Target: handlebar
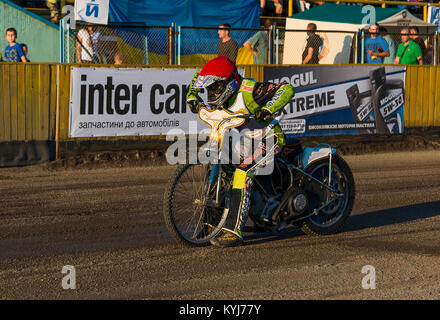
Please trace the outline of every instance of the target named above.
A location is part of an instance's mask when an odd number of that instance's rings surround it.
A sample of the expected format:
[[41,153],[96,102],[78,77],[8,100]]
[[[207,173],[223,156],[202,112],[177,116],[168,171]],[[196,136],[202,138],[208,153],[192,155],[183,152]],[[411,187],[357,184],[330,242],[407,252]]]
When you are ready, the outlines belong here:
[[[244,114],[240,115],[237,115],[224,119],[219,123],[218,128],[224,124],[224,123],[229,121],[233,119],[240,118],[247,119],[255,119],[255,117],[251,114]],[[273,129],[274,126],[279,123],[279,120],[275,118],[268,124],[267,128],[271,129],[269,130]],[[221,107],[217,109],[224,109]],[[205,107],[206,107],[204,104],[202,105]]]
[[219,128],[225,123],[233,119],[239,118],[248,119],[250,119],[254,117],[250,114],[246,114],[244,115],[236,115],[229,118],[224,119],[219,123],[218,128]]
[[[218,128],[226,122],[236,118],[250,119],[254,119],[255,118],[253,115],[249,114],[244,114],[246,115],[238,115],[225,119],[224,119],[219,123]],[[265,128],[269,129],[268,131],[272,130],[279,122],[279,120],[275,118],[267,125],[267,127]]]

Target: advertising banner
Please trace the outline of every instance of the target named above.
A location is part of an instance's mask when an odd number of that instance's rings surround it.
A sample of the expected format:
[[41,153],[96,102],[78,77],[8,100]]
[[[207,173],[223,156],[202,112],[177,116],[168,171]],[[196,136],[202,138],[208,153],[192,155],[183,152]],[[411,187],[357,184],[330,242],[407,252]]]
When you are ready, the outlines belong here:
[[[71,68],[71,96],[69,137],[137,136],[142,135],[165,135],[172,129],[179,129],[186,133],[190,133],[190,121],[197,124],[196,132],[209,127],[198,121],[197,115],[191,112],[185,103],[190,81],[197,69],[160,69],[90,68]],[[202,92],[201,96],[206,102],[206,96]]]
[[428,17],[427,21],[432,24],[439,26],[437,29],[437,32],[440,31],[440,7],[430,6],[428,6]]
[[96,24],[108,24],[109,8],[109,0],[75,0],[74,9],[75,7],[75,21],[82,21],[91,23]]
[[277,83],[285,81],[295,87],[295,95],[279,116],[281,125],[286,134],[297,136],[308,136],[354,134],[396,134],[403,133],[404,127],[405,76],[406,68],[399,66],[377,66],[364,65],[360,66],[310,66],[264,67],[264,81]]

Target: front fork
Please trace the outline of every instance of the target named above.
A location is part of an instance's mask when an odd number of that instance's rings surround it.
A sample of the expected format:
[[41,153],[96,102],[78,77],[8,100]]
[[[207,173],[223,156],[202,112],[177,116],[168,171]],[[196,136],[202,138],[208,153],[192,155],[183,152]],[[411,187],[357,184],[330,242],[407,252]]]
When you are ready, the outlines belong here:
[[221,177],[219,173],[219,164],[218,163],[212,164],[212,166],[209,178],[209,190],[211,186],[213,186],[216,180],[216,176],[217,176],[217,180],[216,195],[215,200],[218,204],[219,200],[220,186],[220,181]]

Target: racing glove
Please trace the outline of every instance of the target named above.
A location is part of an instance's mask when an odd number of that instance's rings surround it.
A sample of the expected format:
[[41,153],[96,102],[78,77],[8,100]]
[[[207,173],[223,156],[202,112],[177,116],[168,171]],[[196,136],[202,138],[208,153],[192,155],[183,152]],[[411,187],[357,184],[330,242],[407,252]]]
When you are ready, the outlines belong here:
[[187,104],[192,112],[197,114],[200,108],[200,107],[204,106],[204,102],[196,93],[195,97],[188,97],[187,102]]
[[189,87],[188,91],[187,100],[187,104],[193,113],[197,113],[200,107],[200,106],[204,105],[203,101],[198,95],[198,94],[201,90],[202,89],[194,88],[194,85],[197,80],[199,74],[198,70],[194,75]]
[[264,122],[272,118],[272,114],[268,109],[264,108],[261,109],[256,111],[254,115],[256,121],[260,122]]

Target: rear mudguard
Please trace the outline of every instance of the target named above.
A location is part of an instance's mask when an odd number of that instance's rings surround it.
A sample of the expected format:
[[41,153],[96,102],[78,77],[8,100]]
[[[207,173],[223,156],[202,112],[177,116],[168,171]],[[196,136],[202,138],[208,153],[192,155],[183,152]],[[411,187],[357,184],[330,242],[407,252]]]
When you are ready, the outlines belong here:
[[303,149],[301,161],[303,169],[305,169],[309,166],[314,162],[328,157],[336,153],[336,149],[332,148],[328,145],[321,144],[314,148],[308,147],[304,147]]

